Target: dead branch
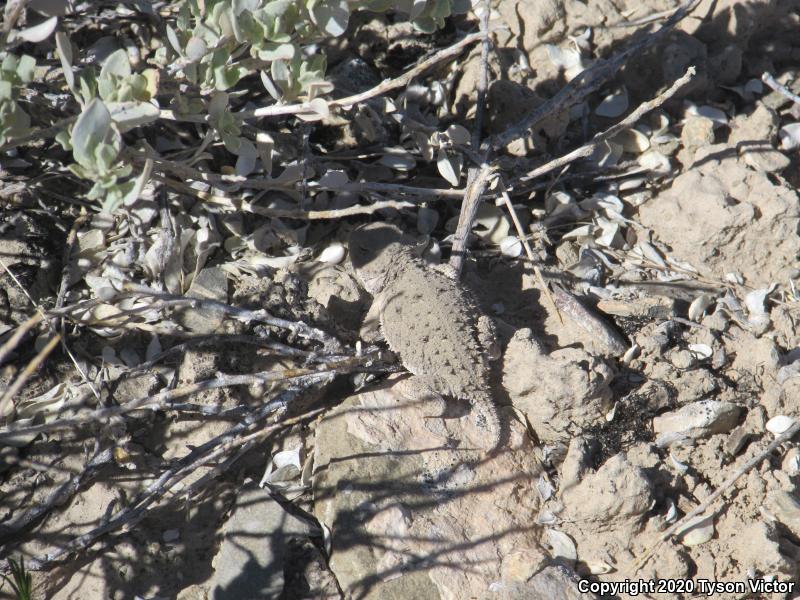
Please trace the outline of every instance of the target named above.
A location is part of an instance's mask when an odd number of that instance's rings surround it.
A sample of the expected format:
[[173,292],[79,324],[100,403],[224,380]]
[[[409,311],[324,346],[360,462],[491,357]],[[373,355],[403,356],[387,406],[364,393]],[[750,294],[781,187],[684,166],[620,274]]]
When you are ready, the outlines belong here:
[[665,91],[654,98],[641,104],[621,121],[602,132],[595,135],[589,142],[566,154],[534,169],[519,179],[524,182],[534,179],[571,163],[580,158],[589,157],[599,144],[613,137],[625,129],[630,128],[647,113],[662,105],[692,79],[696,72],[695,66],[690,66],[682,77],[678,79]]
[[128,506],[118,512],[105,523],[84,534],[72,539],[54,552],[30,560],[27,567],[31,570],[41,570],[76,552],[86,549],[106,534],[124,527],[129,529],[144,518],[148,508],[161,498],[180,481],[215,457],[213,450],[235,438],[286,406],[297,394],[299,390],[287,390],[282,392],[273,400],[262,407],[252,418],[237,424],[224,433],[195,448],[184,457],[175,461],[159,478],[134,498]]
[[[194,298],[159,292],[146,286],[125,281],[122,285],[122,292],[115,297],[119,300],[132,297],[142,297],[152,299],[150,303],[135,308],[122,310],[111,319],[107,326],[117,326],[122,319],[131,318],[140,313],[172,307],[189,307],[217,312],[246,323],[256,322],[290,331],[302,338],[322,343],[326,350],[334,353],[341,350],[341,344],[339,340],[323,331],[308,325],[301,321],[292,321],[272,316],[265,309],[255,310],[244,309],[206,298]],[[93,299],[49,311],[48,315],[59,316],[64,315],[79,324],[86,324],[81,321],[81,316],[104,301]],[[96,326],[102,323],[93,320],[92,324]]]
[[48,342],[26,366],[18,375],[13,382],[4,392],[0,399],[0,416],[7,413],[7,406],[28,380],[43,363],[44,361],[55,348],[61,339],[61,335],[56,333]]
[[271,218],[283,218],[309,220],[337,219],[345,217],[366,214],[371,214],[377,211],[389,208],[399,210],[406,208],[413,208],[415,204],[405,201],[384,200],[375,202],[369,205],[356,205],[342,209],[322,210],[278,209],[259,206],[247,200],[217,193],[213,194],[197,190],[182,182],[156,176],[154,179],[163,183],[186,194],[191,195],[205,202],[226,208],[236,212],[245,212]]
[[605,60],[599,60],[572,80],[550,99],[535,108],[516,124],[507,130],[488,139],[483,145],[488,149],[500,150],[513,141],[527,135],[529,131],[544,120],[561,112],[580,102],[612,78],[627,61],[635,55],[640,54],[664,37],[679,21],[683,19],[699,0],[689,0],[676,10],[660,29],[652,33],[643,35],[639,40],[629,44],[627,48]]
[[52,491],[50,495],[39,503],[26,510],[16,518],[0,525],[0,540],[7,540],[12,536],[29,528],[32,524],[69,500],[84,486],[94,478],[103,466],[114,463],[112,449],[99,450],[96,444],[94,455],[84,466],[82,470],[75,474],[67,481]]
[[794,103],[800,105],[800,96],[793,93],[786,87],[778,82],[769,72],[764,72],[762,75],[761,80],[772,89],[785,97]]
[[378,352],[372,352],[365,355],[334,359],[313,368],[292,368],[259,372],[251,374],[237,375],[218,374],[213,378],[137,398],[121,405],[98,408],[70,418],[62,418],[39,425],[24,427],[17,427],[12,424],[0,429],[0,438],[34,435],[72,430],[86,425],[106,423],[111,419],[135,412],[171,411],[174,401],[205,391],[242,385],[262,385],[266,383],[294,382],[294,387],[299,388],[323,374],[336,375],[366,370],[373,371],[372,364],[381,358]]
[[480,205],[480,199],[490,176],[495,169],[485,162],[477,172],[472,182],[467,188],[462,205],[457,228],[455,233],[449,265],[454,269],[456,276],[460,275],[464,262],[467,240],[478,209]]
[[[481,31],[466,36],[454,44],[434,54],[403,74],[393,79],[386,80],[370,89],[360,93],[328,102],[328,107],[349,107],[359,103],[384,94],[390,91],[407,86],[413,79],[437,64],[453,57],[460,53],[464,47],[484,38],[485,34]],[[293,105],[279,106],[271,106],[249,111],[242,111],[234,115],[243,120],[281,115],[315,112],[307,103]]]
[[791,440],[800,430],[800,421],[796,421],[790,428],[778,436],[760,452],[746,462],[732,473],[720,486],[696,507],[663,532],[654,546],[649,549],[634,562],[635,572],[640,571],[662,544],[678,531],[684,529],[689,521],[703,514],[722,494],[733,486],[738,479],[758,465],[768,456],[781,445]]
[[11,336],[0,348],[0,365],[4,362],[7,357],[16,347],[27,333],[39,324],[44,318],[42,313],[37,312],[22,324],[17,327]]
[[471,141],[470,155],[476,164],[468,169],[467,183],[463,196],[459,218],[454,238],[450,262],[454,276],[458,278],[463,267],[467,240],[477,213],[490,172],[490,168],[487,162],[487,151],[481,152],[480,145],[488,82],[488,63],[490,47],[489,34],[489,22],[491,11],[491,3],[487,0],[482,4],[484,12],[481,19],[480,26],[483,37],[481,51],[481,59],[479,77],[476,99],[476,110],[475,121]]

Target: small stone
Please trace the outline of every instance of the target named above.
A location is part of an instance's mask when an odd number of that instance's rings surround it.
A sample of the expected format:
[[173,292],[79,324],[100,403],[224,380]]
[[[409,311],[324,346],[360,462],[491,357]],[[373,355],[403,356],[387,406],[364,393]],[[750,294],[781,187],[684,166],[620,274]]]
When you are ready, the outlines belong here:
[[721,51],[709,58],[709,72],[716,82],[725,85],[732,85],[736,83],[742,70],[742,57],[743,53],[741,47],[734,44],[729,44]]
[[543,549],[538,548],[529,548],[513,552],[504,557],[501,568],[502,570],[502,578],[505,580],[518,581],[527,581],[543,568],[549,562],[549,557]]
[[796,476],[800,471],[800,448],[794,447],[788,451],[784,457],[781,468],[785,472],[790,476]]
[[[194,279],[186,294],[187,297],[206,299],[222,302],[227,301],[227,273],[219,267],[209,267],[201,270]],[[176,311],[178,321],[185,327],[194,333],[203,334],[213,333],[224,322],[225,314],[212,308],[204,308],[196,309],[189,306]]]
[[685,122],[681,134],[681,141],[686,149],[691,150],[707,146],[714,143],[715,138],[714,131],[714,124],[712,120],[706,117],[700,116],[690,116]]
[[800,532],[800,500],[795,495],[783,490],[772,490],[767,497],[766,508],[774,515],[777,520],[788,528],[796,537]]
[[[649,510],[653,500],[651,485],[644,470],[630,462],[625,453],[620,453],[610,458],[594,473],[584,478],[580,484],[565,491],[561,496],[567,509],[568,518],[582,523],[582,527],[586,527],[599,531],[611,529],[618,525],[634,521]],[[621,494],[619,489],[624,489],[625,493]]]
[[162,541],[166,543],[171,543],[177,541],[180,537],[180,530],[176,529],[167,529],[162,534]]
[[693,353],[688,350],[677,350],[679,351],[672,352],[670,356],[670,361],[672,365],[679,369],[688,369],[696,363],[696,359]]
[[773,173],[782,171],[790,165],[791,161],[787,156],[772,147],[762,144],[739,149],[746,163],[758,171],[769,173]]
[[681,539],[681,543],[686,546],[696,546],[704,543],[712,539],[714,534],[714,526],[713,517],[708,517],[700,515],[689,521],[685,527],[680,530],[680,533],[684,533]]
[[748,431],[743,427],[737,427],[729,435],[725,443],[725,448],[729,455],[737,455],[741,449],[743,449],[748,442],[755,437],[754,433]]
[[795,419],[786,415],[776,415],[767,421],[765,428],[776,436],[779,436],[789,429],[794,423]]
[[737,423],[741,407],[732,403],[709,400],[702,400],[658,416],[653,419],[653,431],[658,434],[656,444],[661,448],[686,439],[694,439],[708,437],[715,434],[730,431]]

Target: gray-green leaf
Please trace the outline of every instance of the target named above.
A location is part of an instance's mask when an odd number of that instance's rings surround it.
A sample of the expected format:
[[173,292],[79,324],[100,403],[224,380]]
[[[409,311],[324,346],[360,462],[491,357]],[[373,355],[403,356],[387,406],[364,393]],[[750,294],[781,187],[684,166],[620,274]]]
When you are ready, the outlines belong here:
[[105,138],[111,126],[111,116],[108,110],[101,100],[94,98],[87,106],[78,118],[72,132],[71,141],[75,160],[80,164],[87,167],[93,164],[95,160],[95,149]]

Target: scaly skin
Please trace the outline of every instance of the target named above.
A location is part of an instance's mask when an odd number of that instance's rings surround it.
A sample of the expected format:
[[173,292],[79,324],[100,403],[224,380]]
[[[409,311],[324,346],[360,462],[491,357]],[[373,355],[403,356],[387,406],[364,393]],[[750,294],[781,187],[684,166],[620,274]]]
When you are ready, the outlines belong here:
[[399,355],[402,363],[424,387],[437,394],[470,401],[475,426],[481,433],[482,445],[491,451],[500,445],[501,428],[488,382],[490,373],[489,360],[490,352],[480,329],[481,316],[475,302],[456,282],[430,267],[414,253],[413,247],[398,228],[383,224],[372,224],[357,229],[350,235],[350,258],[360,282],[379,304],[382,332],[390,348]]

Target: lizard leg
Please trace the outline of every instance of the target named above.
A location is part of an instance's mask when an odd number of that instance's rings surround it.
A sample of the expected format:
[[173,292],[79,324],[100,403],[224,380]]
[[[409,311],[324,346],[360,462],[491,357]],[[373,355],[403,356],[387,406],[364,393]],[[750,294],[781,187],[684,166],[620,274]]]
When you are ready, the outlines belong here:
[[[488,451],[496,450],[500,444],[502,430],[496,407],[489,394],[481,394],[467,398],[458,398],[459,403],[468,403],[470,407],[466,413],[450,409],[455,407],[455,402],[449,404],[438,390],[447,388],[438,377],[421,375],[412,377],[403,381],[402,394],[409,399],[422,402],[435,402],[438,409],[438,414],[427,417],[426,427],[432,432],[454,440],[458,440]],[[458,423],[455,434],[447,432],[451,429],[445,422]]]
[[433,377],[412,375],[412,376],[399,382],[398,387],[401,394],[413,402],[419,404],[424,415],[426,429],[438,436],[449,439],[452,437],[448,432],[444,422],[448,406],[442,395],[435,391],[437,383]]

